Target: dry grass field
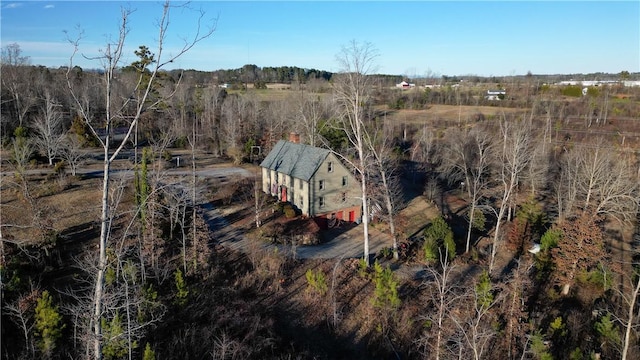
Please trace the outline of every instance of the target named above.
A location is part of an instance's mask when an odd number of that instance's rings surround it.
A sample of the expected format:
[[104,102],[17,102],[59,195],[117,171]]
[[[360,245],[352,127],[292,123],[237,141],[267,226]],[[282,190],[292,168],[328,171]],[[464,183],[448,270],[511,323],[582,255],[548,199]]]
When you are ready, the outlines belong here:
[[465,123],[469,121],[474,121],[481,116],[485,119],[497,118],[504,114],[510,114],[525,113],[524,109],[508,108],[493,106],[466,106],[444,105],[433,105],[425,110],[412,110],[408,109],[398,110],[388,110],[388,106],[382,106],[377,110],[390,120],[399,123],[415,125],[422,125],[426,122],[440,121],[451,122],[455,122],[459,121]]

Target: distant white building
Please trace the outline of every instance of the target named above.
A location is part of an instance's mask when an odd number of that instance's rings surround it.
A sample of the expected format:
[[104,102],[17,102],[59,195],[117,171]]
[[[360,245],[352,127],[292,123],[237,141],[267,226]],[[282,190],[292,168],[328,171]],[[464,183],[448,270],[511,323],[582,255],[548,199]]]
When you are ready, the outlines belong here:
[[486,95],[485,98],[486,100],[490,100],[492,101],[504,99],[504,98],[506,95],[506,91],[504,90],[488,90]]
[[415,86],[415,84],[413,83],[408,83],[405,81],[400,82],[402,83],[396,84],[397,89],[398,88],[405,89],[414,88]]

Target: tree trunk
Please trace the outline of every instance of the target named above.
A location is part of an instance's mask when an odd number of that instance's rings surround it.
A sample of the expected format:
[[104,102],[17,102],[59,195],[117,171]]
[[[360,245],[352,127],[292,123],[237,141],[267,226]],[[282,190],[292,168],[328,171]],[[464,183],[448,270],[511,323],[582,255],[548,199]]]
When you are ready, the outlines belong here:
[[470,243],[473,225],[475,218],[476,203],[477,201],[475,191],[471,199],[471,207],[469,211],[470,212],[469,217],[468,229],[467,234],[465,252],[468,253],[470,249]]
[[390,235],[392,236],[393,245],[392,243],[393,251],[393,256],[395,260],[399,259],[397,239],[396,230],[395,231],[394,210],[392,200],[392,196],[389,183],[387,177],[387,173],[385,170],[381,170],[381,176],[385,193],[385,204],[387,209]]
[[94,299],[93,329],[94,333],[94,359],[99,360],[102,358],[101,348],[102,340],[101,327],[102,305],[102,301],[104,286],[104,277],[107,261],[106,254],[107,242],[109,230],[109,205],[108,200],[109,190],[110,168],[111,163],[109,158],[108,149],[108,137],[105,142],[104,153],[104,165],[103,182],[101,212],[101,225],[99,245],[98,271],[95,284]]
[[621,360],[626,360],[627,358],[628,351],[632,338],[631,339],[632,334],[634,314],[634,311],[637,298],[640,292],[640,279],[637,279],[636,286],[631,297],[631,301],[629,305],[626,325],[625,328],[625,333],[623,341],[623,347],[621,355]]
[[368,267],[370,265],[369,260],[369,233],[368,229],[369,219],[368,198],[367,196],[366,175],[364,172],[364,161],[361,161],[362,169],[363,167],[361,190],[362,188],[362,221],[363,225],[364,247],[363,257],[365,260]]

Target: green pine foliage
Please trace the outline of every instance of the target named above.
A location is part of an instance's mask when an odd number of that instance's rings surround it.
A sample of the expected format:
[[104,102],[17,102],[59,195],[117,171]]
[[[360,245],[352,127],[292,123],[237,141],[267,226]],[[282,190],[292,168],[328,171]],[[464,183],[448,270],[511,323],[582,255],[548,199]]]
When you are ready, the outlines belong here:
[[61,337],[65,324],[62,323],[62,316],[59,311],[58,306],[53,304],[53,300],[49,292],[45,290],[37,301],[37,304],[35,310],[35,332],[38,339],[37,343],[38,347],[43,354],[51,355],[54,349],[55,349],[57,340]]
[[603,316],[596,322],[594,326],[596,331],[600,337],[604,345],[614,346],[620,344],[621,342],[620,334],[614,322],[611,318],[611,314],[607,312],[607,314]]
[[478,282],[475,287],[477,296],[477,304],[479,308],[488,309],[492,304],[494,300],[494,296],[492,291],[492,287],[491,280],[489,274],[486,270],[481,273]]
[[323,296],[327,293],[328,287],[325,275],[323,271],[319,269],[315,271],[308,269],[305,275],[307,280],[308,286],[308,291],[314,291],[318,294]]
[[540,332],[535,332],[531,337],[530,345],[530,349],[533,354],[535,359],[542,360],[553,360],[553,356],[549,352],[547,347],[544,342],[544,338]]
[[562,236],[562,231],[559,229],[551,228],[544,233],[541,238],[540,243],[540,250],[545,251],[551,249],[557,246],[558,242]]
[[143,360],[155,360],[156,358],[155,353],[151,348],[150,344],[148,343],[146,343],[145,349],[143,355]]
[[374,279],[375,287],[373,303],[375,307],[382,308],[388,308],[395,309],[399,307],[401,302],[397,292],[398,283],[389,267],[384,268],[376,261],[374,264]]
[[425,256],[425,261],[429,262],[435,259],[434,248],[434,242],[437,247],[435,252],[439,252],[438,249],[442,249],[448,255],[448,261],[453,260],[456,254],[456,248],[452,229],[441,216],[437,216],[424,232],[424,242],[423,249]]
[[474,212],[474,219],[471,227],[477,231],[484,231],[486,226],[486,217],[484,213],[479,209],[475,209]]
[[368,265],[366,259],[362,258],[361,257],[358,261],[358,274],[362,279],[366,278],[368,274],[367,269],[368,271]]
[[[111,321],[109,321],[102,317],[102,328],[104,341],[103,342],[102,352],[105,359],[119,359],[128,354],[128,343],[127,338],[124,332],[124,327],[120,316],[117,312]],[[134,341],[132,344],[132,348],[137,348],[138,344]]]
[[582,95],[582,89],[580,86],[574,85],[567,85],[561,89],[561,94],[565,96],[572,97],[581,97]]
[[423,250],[424,261],[428,264],[433,264],[438,258],[438,245],[436,240],[430,238],[426,238],[423,244],[422,250]]
[[188,285],[187,285],[182,272],[180,269],[177,269],[174,275],[175,284],[176,288],[175,303],[180,306],[184,306],[187,302],[189,294]]

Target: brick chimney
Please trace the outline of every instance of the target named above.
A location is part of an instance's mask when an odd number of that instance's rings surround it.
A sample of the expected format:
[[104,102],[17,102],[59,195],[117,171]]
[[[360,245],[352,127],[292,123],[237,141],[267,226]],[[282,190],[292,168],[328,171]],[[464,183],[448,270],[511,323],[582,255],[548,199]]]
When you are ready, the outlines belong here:
[[299,144],[300,142],[300,134],[296,132],[291,132],[289,136],[289,141],[293,143]]

